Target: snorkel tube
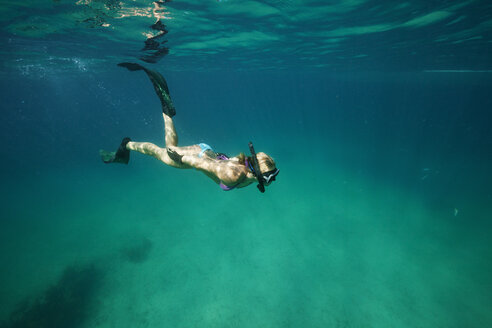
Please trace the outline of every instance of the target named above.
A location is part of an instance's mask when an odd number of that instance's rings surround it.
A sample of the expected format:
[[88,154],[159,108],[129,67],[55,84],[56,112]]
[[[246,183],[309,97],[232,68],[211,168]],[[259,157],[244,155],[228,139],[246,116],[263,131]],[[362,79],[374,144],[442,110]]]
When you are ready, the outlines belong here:
[[265,188],[263,184],[263,177],[262,177],[257,158],[252,142],[249,142],[249,147],[251,154],[253,170],[253,173],[257,179],[259,183],[257,187],[261,193],[265,193]]

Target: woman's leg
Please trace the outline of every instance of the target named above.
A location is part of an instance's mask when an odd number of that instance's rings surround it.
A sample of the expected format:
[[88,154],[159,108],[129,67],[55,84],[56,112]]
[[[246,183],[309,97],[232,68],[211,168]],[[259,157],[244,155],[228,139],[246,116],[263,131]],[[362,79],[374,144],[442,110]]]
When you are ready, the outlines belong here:
[[[175,115],[175,109],[170,96],[166,80],[164,78],[160,73],[148,69],[136,63],[120,63],[119,66],[125,67],[131,71],[143,70],[148,76],[153,85],[157,95],[161,102],[163,114],[165,138],[166,147],[182,155],[188,155],[197,154],[201,151],[198,145],[183,147],[178,147],[178,137],[174,125],[172,117]],[[176,167],[184,168],[189,167],[179,161],[175,161],[169,157],[167,150],[159,147],[151,143],[145,142],[129,142],[126,147],[126,149],[137,151],[144,154],[152,156],[160,160],[166,164]]]
[[171,117],[164,113],[163,114],[164,123],[165,135],[165,139],[166,147],[172,146],[177,147],[178,142],[178,138],[174,125],[173,121]]
[[149,142],[135,142],[129,141],[126,146],[127,149],[139,152],[143,154],[151,156],[163,162],[168,165],[179,168],[186,168],[187,165],[173,161],[169,156],[165,148],[161,148],[154,144]]
[[178,147],[178,137],[174,126],[173,119],[165,113],[163,113],[164,126],[166,149],[149,142],[133,142],[131,141],[126,144],[126,149],[127,149],[139,152],[143,154],[151,156],[163,162],[168,165],[178,168],[188,168],[189,166],[180,161],[176,161],[170,158],[166,148],[176,151],[181,154],[186,155],[197,153],[200,148],[198,145],[183,147]]
[[[188,155],[197,154],[200,150],[200,146],[196,145],[181,147],[177,147],[178,141],[178,137],[174,126],[173,119],[169,116],[163,113],[164,124],[165,134],[165,139],[166,147],[175,151],[182,155]],[[180,164],[175,164],[178,165]]]
[[[167,114],[163,113],[165,136],[166,147],[182,155],[196,155],[200,153],[201,149],[199,145],[186,146],[182,147],[178,147],[178,137],[174,126],[173,119],[169,116]],[[175,164],[178,165],[180,164]]]

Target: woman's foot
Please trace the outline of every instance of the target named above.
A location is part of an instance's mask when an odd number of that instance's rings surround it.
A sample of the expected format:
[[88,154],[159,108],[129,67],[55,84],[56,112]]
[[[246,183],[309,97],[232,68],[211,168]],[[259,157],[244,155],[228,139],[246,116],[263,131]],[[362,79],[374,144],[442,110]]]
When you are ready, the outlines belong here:
[[131,140],[131,139],[127,137],[122,140],[122,141],[117,151],[113,152],[109,152],[105,150],[100,150],[100,155],[104,163],[108,164],[109,163],[117,163],[128,164],[130,157],[130,150],[127,149],[126,146]]

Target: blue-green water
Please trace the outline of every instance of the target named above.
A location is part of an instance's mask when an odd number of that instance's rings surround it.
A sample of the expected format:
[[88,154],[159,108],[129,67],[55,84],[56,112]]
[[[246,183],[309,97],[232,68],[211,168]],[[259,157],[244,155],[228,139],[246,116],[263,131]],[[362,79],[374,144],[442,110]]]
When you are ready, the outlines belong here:
[[[0,73],[2,155],[0,165],[0,327],[468,327],[492,326],[492,254],[490,243],[492,208],[492,131],[492,6],[486,1],[413,1],[396,3],[365,0],[341,1],[176,1],[157,4],[147,1],[29,1],[0,1],[1,68]],[[115,65],[122,61],[135,61],[165,75],[177,110],[175,122],[181,146],[205,142],[230,155],[248,151],[247,144],[251,139],[257,149],[273,156],[281,173],[263,195],[254,187],[225,192],[203,174],[195,171],[174,169],[140,153],[132,153],[129,165],[103,165],[97,152],[100,148],[115,149],[124,136],[165,146],[159,100],[143,72],[130,72]],[[153,49],[141,50],[152,35],[157,43]],[[159,21],[165,25],[167,33],[149,27]]]

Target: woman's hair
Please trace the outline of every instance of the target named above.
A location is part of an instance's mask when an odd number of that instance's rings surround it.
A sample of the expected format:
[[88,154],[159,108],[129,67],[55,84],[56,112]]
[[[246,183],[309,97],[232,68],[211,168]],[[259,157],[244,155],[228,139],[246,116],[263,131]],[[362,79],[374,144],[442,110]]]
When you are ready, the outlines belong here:
[[244,153],[242,152],[236,157],[238,158],[238,162],[242,164],[245,164],[245,160],[246,158]]
[[[262,152],[256,153],[258,162],[260,169],[260,171],[264,173],[275,169],[276,167],[275,161],[271,157],[266,154]],[[247,159],[251,164],[252,160],[250,156],[246,157],[242,152],[237,156],[238,158],[239,163],[245,164],[245,159]]]
[[262,152],[258,152],[257,155],[258,162],[261,172],[267,172],[275,169],[276,167],[276,165],[274,161],[271,157],[264,153]]

